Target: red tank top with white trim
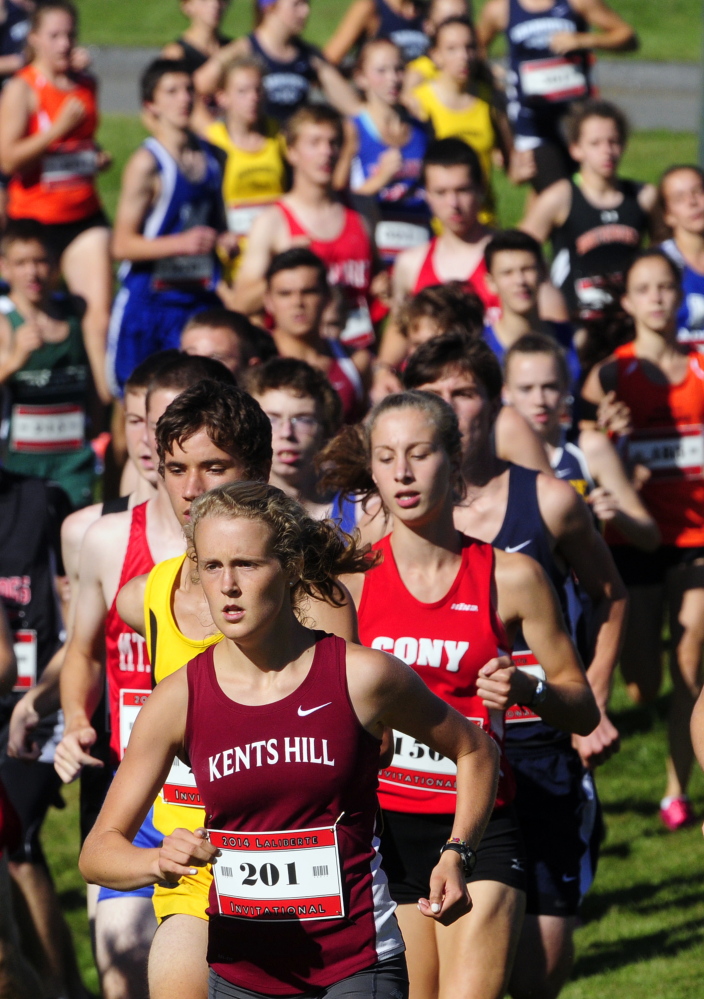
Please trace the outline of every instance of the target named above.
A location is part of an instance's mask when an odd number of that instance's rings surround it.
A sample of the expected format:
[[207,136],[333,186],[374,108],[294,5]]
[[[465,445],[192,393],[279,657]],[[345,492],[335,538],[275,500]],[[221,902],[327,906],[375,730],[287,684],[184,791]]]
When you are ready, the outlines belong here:
[[[485,313],[494,319],[501,316],[501,303],[498,295],[490,291],[486,284],[487,270],[483,255],[474,271],[463,282],[465,289],[476,294],[484,305]],[[437,275],[434,265],[434,256],[438,238],[433,236],[428,245],[428,249],[417,277],[412,293],[416,294],[425,287],[440,285],[447,283]]]
[[80,100],[86,108],[86,115],[70,132],[50,145],[39,161],[20,172],[13,174],[9,182],[7,211],[10,218],[33,218],[45,224],[60,224],[79,221],[98,212],[100,207],[96,186],[97,161],[94,137],[98,124],[98,117],[95,81],[90,77],[76,74],[73,88],[67,91],[56,87],[45,78],[34,65],[29,65],[16,74],[33,90],[37,105],[28,122],[27,136],[47,130],[56,119],[64,103],[73,98]]
[[[643,363],[636,355],[634,342],[616,349],[617,376],[616,395],[628,405],[631,411],[633,430],[628,442],[628,456],[631,463],[645,465],[652,474],[641,490],[643,501],[660,528],[663,544],[686,548],[704,545],[704,356],[696,351],[689,352],[687,373],[682,382],[677,385],[653,382],[645,372]],[[610,530],[609,543],[623,543],[623,539]]]
[[[400,578],[389,534],[372,547],[383,554],[383,561],[366,574],[358,615],[360,641],[366,646],[391,653],[411,666],[435,694],[491,735],[501,748],[501,771],[496,806],[512,802],[515,791],[513,774],[503,752],[503,713],[488,710],[477,693],[476,682],[480,669],[499,652],[511,648],[492,601],[495,555],[491,545],[463,536],[460,567],[454,582],[444,597],[432,603],[423,603],[411,594]],[[400,812],[450,814],[455,812],[456,770],[453,762],[407,736],[396,732],[392,765],[380,771],[379,801],[384,809]]]
[[187,664],[189,702],[184,745],[205,807],[210,839],[223,851],[213,867],[214,881],[210,896],[208,962],[221,977],[242,988],[269,995],[290,995],[322,989],[404,950],[378,851],[376,790],[380,743],[360,725],[348,696],[345,641],[319,633],[310,670],[298,688],[281,700],[261,705],[244,705],[228,698],[218,683],[211,646]]
[[117,594],[123,586],[133,578],[150,572],[155,564],[149,548],[146,531],[147,501],[132,508],[129,538],[116,595],[105,619],[105,657],[110,729],[110,753],[112,765],[117,765],[121,757],[121,747],[126,741],[121,738],[120,709],[120,690],[151,692],[152,687],[151,669],[146,640],[122,621],[117,611]]
[[286,220],[292,238],[304,236],[309,239],[308,248],[324,262],[328,270],[328,279],[330,284],[344,289],[349,305],[347,322],[340,338],[345,347],[362,348],[370,346],[374,341],[374,332],[369,309],[372,257],[372,242],[360,214],[344,206],[344,222],[342,230],[335,239],[323,240],[312,237],[289,207],[282,200],[276,203]]

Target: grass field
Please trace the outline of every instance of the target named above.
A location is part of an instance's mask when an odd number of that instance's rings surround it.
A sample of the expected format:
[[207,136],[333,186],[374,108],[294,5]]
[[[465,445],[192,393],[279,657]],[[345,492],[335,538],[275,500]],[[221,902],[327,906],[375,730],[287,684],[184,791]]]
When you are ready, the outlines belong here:
[[[651,709],[635,709],[629,705],[622,687],[616,687],[612,713],[622,735],[622,752],[598,772],[598,784],[608,830],[595,886],[584,904],[584,926],[577,932],[577,960],[573,979],[562,994],[565,999],[692,999],[702,994],[702,946],[704,942],[704,843],[699,827],[671,835],[658,824],[657,804],[662,791],[665,748],[664,697]],[[73,931],[86,984],[95,992],[98,980],[92,963],[84,906],[84,890],[77,868],[77,785],[66,789],[67,810],[51,812],[44,831],[44,842],[65,911]],[[698,770],[693,781],[692,795],[697,812],[704,815],[704,779]]]
[[[178,36],[187,23],[178,10],[178,0],[86,0],[78,0],[81,17],[81,37],[86,44],[160,46]],[[698,62],[701,58],[702,42],[702,6],[700,0],[668,0],[664,3],[653,0],[611,0],[611,5],[636,28],[641,42],[638,59]],[[335,0],[314,0],[314,11],[307,34],[311,41],[321,44],[327,40],[338,23],[346,5]],[[225,32],[236,37],[250,30],[252,24],[251,3],[246,0],[236,0],[230,7],[224,26]],[[475,12],[479,12],[485,0],[475,0]]]
[[[689,133],[674,133],[654,131],[639,133],[633,136],[623,162],[623,175],[655,183],[663,171],[672,163],[696,162],[697,142],[696,137]],[[111,169],[100,178],[100,189],[108,213],[113,216],[119,192],[120,176],[126,160],[146,135],[137,117],[105,114],[103,118],[99,138],[104,147],[114,155],[114,163]],[[525,189],[512,186],[499,174],[496,178],[496,185],[500,220],[504,226],[514,225],[521,218],[525,195]]]

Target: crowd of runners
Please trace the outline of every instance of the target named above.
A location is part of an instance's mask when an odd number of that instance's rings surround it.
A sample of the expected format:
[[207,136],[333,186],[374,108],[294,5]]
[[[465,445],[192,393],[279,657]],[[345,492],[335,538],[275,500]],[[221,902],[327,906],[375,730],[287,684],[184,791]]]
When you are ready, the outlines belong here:
[[[704,702],[699,700],[704,632],[704,312],[704,172],[696,165],[672,165],[655,186],[619,175],[629,123],[594,87],[594,51],[635,49],[635,31],[602,0],[488,0],[475,21],[469,0],[352,0],[323,51],[304,41],[310,0],[257,0],[252,32],[232,40],[220,31],[228,0],[181,0],[185,31],[145,68],[139,82],[146,139],[126,162],[114,219],[102,208],[96,178],[113,160],[97,143],[99,93],[69,0],[0,2],[0,381],[3,399],[0,537],[0,994],[14,999],[86,999],[72,940],[42,849],[42,823],[65,783],[80,780],[80,858],[95,962],[104,999],[345,999],[555,999],[570,976],[581,901],[594,880],[603,835],[597,771],[620,747],[607,707],[617,665],[636,704],[657,698],[666,661],[672,680],[660,819],[672,833],[697,821],[687,791],[696,753],[704,765]],[[521,225],[504,229],[493,176],[501,170],[526,192]],[[491,65],[486,49],[503,34],[508,65]]]

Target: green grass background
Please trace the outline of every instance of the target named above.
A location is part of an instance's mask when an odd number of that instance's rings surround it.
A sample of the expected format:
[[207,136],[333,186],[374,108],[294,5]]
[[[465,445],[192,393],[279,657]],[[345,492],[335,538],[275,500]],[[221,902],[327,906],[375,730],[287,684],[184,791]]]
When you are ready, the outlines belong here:
[[[78,0],[81,17],[81,40],[87,44],[160,46],[177,37],[187,23],[179,11],[178,0]],[[641,42],[640,52],[634,57],[651,60],[699,61],[702,53],[702,0],[611,0],[611,5],[636,28]],[[313,9],[307,33],[311,40],[321,45],[329,38],[347,5],[333,0],[313,0]],[[252,23],[252,6],[249,0],[234,0],[228,12],[224,26],[225,33],[236,36],[250,31]],[[475,0],[475,13],[479,12],[485,0]]]
[[[562,994],[563,999],[695,999],[702,995],[704,928],[704,841],[699,827],[671,834],[661,826],[657,812],[664,780],[666,696],[649,708],[633,708],[620,683],[615,690],[612,715],[622,735],[622,752],[598,771],[597,779],[607,830],[596,882],[584,905],[582,926],[576,934],[577,958],[573,978]],[[72,929],[85,982],[90,989],[97,991],[97,976],[93,967],[84,904],[84,889],[76,867],[78,835],[77,784],[64,790],[67,806],[65,811],[51,811],[42,837],[64,909]],[[704,816],[704,777],[697,769],[691,789],[695,810]]]

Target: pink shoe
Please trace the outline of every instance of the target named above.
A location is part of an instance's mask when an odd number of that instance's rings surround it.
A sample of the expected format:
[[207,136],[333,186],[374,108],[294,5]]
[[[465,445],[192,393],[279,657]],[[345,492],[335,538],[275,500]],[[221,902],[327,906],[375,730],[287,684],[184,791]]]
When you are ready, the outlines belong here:
[[694,825],[697,821],[690,801],[687,796],[682,796],[669,799],[669,803],[665,804],[666,798],[661,805],[660,812],[660,816],[665,826],[671,831],[673,831]]

